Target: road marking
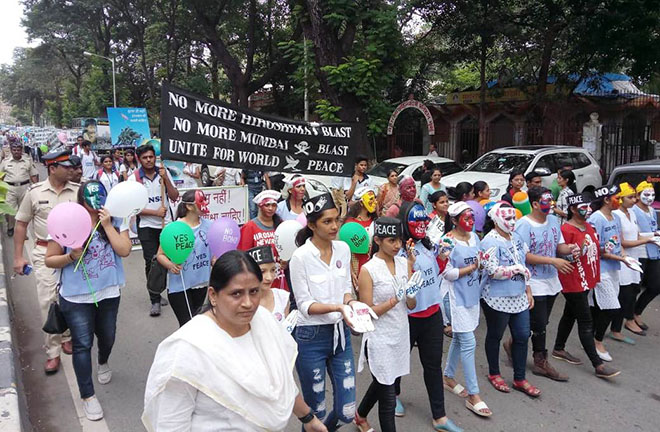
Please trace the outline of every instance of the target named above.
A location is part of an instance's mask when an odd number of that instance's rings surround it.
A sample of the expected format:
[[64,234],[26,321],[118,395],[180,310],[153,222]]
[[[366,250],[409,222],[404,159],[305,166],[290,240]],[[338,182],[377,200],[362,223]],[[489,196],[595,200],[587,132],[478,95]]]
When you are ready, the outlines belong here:
[[72,356],[66,355],[62,353],[61,360],[61,365],[66,377],[67,384],[71,393],[77,416],[83,432],[110,432],[104,416],[100,421],[91,421],[86,418],[82,405],[82,400],[79,395],[79,390],[77,384],[75,373],[72,363]]

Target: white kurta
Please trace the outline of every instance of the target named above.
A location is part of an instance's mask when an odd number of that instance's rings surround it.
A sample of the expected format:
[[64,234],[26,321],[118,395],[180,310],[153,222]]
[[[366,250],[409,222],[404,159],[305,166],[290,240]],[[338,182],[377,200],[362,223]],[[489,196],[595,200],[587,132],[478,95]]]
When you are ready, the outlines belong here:
[[294,401],[298,392],[293,376],[293,369],[297,353],[297,345],[293,339],[265,308],[259,307],[250,324],[251,328],[245,335],[234,338],[219,327],[213,319],[204,314],[198,315],[162,342],[159,346],[147,380],[142,421],[149,432],[185,431],[205,432],[218,431],[280,431],[285,428],[293,409]]
[[[620,210],[613,211],[613,214],[618,217],[621,223],[622,235],[623,240],[630,241],[638,240],[639,234],[639,230],[635,213],[630,209],[628,212],[629,218]],[[622,286],[639,283],[641,280],[641,273],[631,269],[626,265],[622,264],[619,273],[619,284]],[[624,248],[626,255],[630,256],[637,259],[641,257],[645,256],[645,244],[630,248]]]
[[278,322],[282,322],[286,316],[285,314],[287,306],[289,305],[289,300],[290,296],[289,292],[281,289],[271,288],[273,294],[274,306],[272,313],[275,318]]
[[[410,373],[410,351],[409,328],[406,301],[399,301],[396,306],[373,321],[375,330],[363,334],[358,367],[358,371],[362,371],[365,361],[365,344],[368,355],[368,362],[370,370],[379,383],[386,385],[392,385],[396,378]],[[362,269],[368,271],[373,283],[373,304],[381,304],[387,302],[396,294],[394,281],[395,277],[407,282],[408,277],[407,260],[402,257],[395,257],[395,269],[396,277],[392,275],[384,260],[375,256],[371,260],[364,264]]]

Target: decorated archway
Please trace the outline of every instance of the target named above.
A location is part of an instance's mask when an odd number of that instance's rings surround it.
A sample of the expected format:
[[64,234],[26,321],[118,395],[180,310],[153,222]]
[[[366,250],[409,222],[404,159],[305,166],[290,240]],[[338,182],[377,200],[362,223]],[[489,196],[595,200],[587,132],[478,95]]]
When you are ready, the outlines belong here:
[[[415,99],[410,95],[408,99],[397,106],[389,120],[387,129],[388,143],[388,157],[394,157],[412,154],[421,154],[428,151],[429,144],[432,142],[435,134],[435,125],[431,112],[425,104]],[[404,111],[402,122],[405,118],[405,124],[398,127],[395,135],[395,124],[398,118]],[[410,108],[417,113],[405,111]]]

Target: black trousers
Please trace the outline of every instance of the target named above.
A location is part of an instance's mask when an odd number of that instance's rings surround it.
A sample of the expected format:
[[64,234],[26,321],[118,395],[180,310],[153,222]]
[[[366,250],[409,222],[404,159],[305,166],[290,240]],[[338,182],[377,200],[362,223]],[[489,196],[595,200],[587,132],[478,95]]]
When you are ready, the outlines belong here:
[[[178,321],[180,327],[187,323],[191,318],[190,313],[194,316],[199,313],[205,301],[207,292],[207,287],[202,288],[188,289],[188,290],[175,293],[168,293],[168,299]],[[187,295],[190,308],[190,312],[186,301],[185,295]]]
[[624,318],[631,321],[634,317],[635,300],[640,291],[640,284],[630,284],[628,285],[621,285],[618,297],[621,307],[612,318],[611,329],[614,332],[621,332]]
[[[142,228],[138,227],[138,237],[140,241],[142,249],[144,261],[145,261],[145,277],[148,278],[149,270],[150,272],[152,258],[156,255],[159,247],[159,237],[162,230],[153,228]],[[152,304],[159,303],[161,298],[159,294],[152,293],[147,290]]]
[[[380,428],[382,432],[396,432],[395,418],[396,396],[395,384],[386,385],[378,382],[375,376],[372,375],[372,382],[368,388],[357,410],[358,415],[365,419],[377,401],[378,405],[378,412]],[[365,346],[365,353],[368,352]]]
[[[433,418],[438,419],[446,416],[444,401],[443,375],[442,366],[443,342],[443,328],[444,328],[441,311],[438,311],[431,316],[424,318],[419,318],[409,317],[409,325],[411,349],[417,343],[421,363],[423,367],[423,372],[424,380],[428,395]],[[401,379],[399,378],[395,381],[396,395],[401,394],[400,385]]]
[[589,291],[574,293],[563,293],[565,300],[565,305],[563,314],[559,322],[557,335],[554,347],[555,350],[560,351],[565,349],[565,345],[576,320],[578,324],[578,333],[580,341],[593,366],[596,367],[603,363],[596,351],[594,340],[593,322],[588,302],[588,295]]
[[549,296],[534,296],[534,306],[530,311],[530,324],[532,344],[533,353],[542,352],[546,352],[546,329],[557,295]]
[[639,297],[635,305],[634,310],[634,315],[642,315],[643,311],[654,298],[660,294],[660,260],[641,259],[643,266],[644,272],[642,284],[645,289]]
[[598,304],[595,294],[594,296],[594,306],[590,308],[592,313],[594,324],[594,337],[597,341],[602,342],[607,329],[615,316],[619,313],[620,309],[601,309]]

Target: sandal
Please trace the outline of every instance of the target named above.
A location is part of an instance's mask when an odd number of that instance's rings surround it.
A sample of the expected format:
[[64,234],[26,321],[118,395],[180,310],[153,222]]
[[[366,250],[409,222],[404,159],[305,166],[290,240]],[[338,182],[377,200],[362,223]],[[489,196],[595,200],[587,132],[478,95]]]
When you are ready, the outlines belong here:
[[[443,384],[445,389],[451,392],[457,396],[462,398],[466,398],[467,394],[466,390],[462,385],[458,383],[453,387],[452,387],[443,380]],[[465,391],[465,395],[461,394]]]
[[366,424],[368,427],[369,425],[366,419],[361,417],[355,411],[355,414],[353,422],[358,428],[361,432],[375,432],[373,428],[370,427],[368,430],[364,431],[362,430],[361,426]]
[[540,396],[541,392],[539,389],[532,385],[526,380],[516,381],[514,380],[513,384],[513,388],[524,393],[532,398],[536,398]]
[[[488,407],[485,402],[481,401],[475,404],[471,404],[469,400],[465,401],[466,408],[473,412],[474,413],[482,417],[488,417],[492,416],[492,413]],[[483,410],[488,410],[487,412],[481,411]]]
[[487,375],[488,380],[492,384],[495,389],[501,392],[506,393],[510,393],[511,390],[507,384],[503,379],[501,375]]

